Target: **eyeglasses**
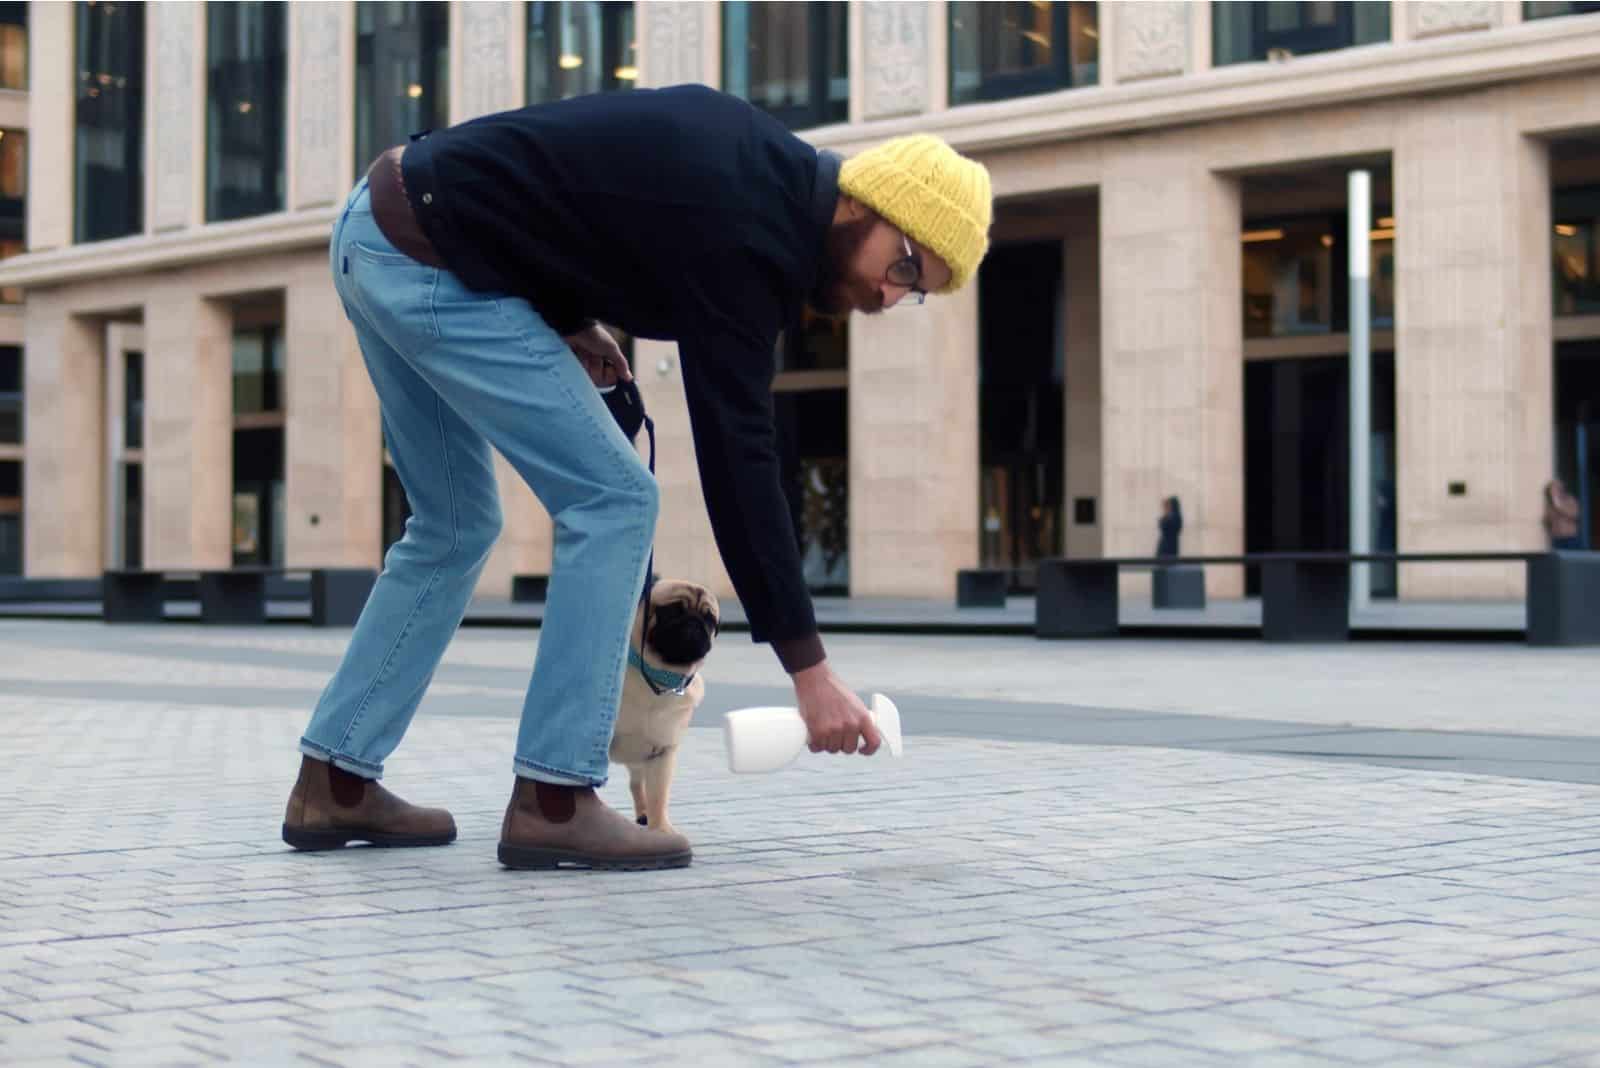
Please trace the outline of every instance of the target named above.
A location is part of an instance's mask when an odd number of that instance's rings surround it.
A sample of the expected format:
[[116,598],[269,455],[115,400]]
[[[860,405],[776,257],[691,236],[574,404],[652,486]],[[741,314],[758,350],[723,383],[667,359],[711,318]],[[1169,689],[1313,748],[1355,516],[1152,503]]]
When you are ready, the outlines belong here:
[[904,300],[912,305],[922,305],[928,293],[917,286],[922,277],[922,264],[920,255],[912,249],[908,237],[902,232],[902,241],[905,252],[905,256],[891,263],[886,272],[886,280],[896,286],[909,289]]

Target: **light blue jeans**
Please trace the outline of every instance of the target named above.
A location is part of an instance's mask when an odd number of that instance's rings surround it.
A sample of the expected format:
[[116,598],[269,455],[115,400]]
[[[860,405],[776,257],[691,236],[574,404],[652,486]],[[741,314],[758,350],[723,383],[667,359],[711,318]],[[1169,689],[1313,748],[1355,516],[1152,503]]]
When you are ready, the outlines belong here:
[[334,280],[380,401],[384,437],[412,509],[403,537],[391,547],[336,673],[322,694],[301,743],[302,752],[368,778],[381,777],[384,759],[398,746],[461,618],[502,524],[490,447],[503,454],[553,516],[554,560],[535,663],[517,738],[514,771],[527,779],[602,786],[627,658],[627,645],[659,510],[657,485],[570,349],[527,302],[507,294],[469,291],[451,272],[423,265],[394,248],[374,223],[365,179],[352,193],[334,230],[330,252]]

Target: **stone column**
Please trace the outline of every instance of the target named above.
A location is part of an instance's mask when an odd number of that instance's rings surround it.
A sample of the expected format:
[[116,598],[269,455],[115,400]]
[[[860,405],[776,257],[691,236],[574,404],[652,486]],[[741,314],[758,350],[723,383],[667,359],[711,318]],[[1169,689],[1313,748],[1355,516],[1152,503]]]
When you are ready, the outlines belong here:
[[285,565],[292,567],[336,566],[375,567],[381,551],[382,447],[379,407],[352,330],[345,316],[321,255],[308,255],[293,268],[285,295],[285,393],[287,417],[285,427]]
[[147,91],[145,110],[150,131],[146,141],[151,194],[146,228],[152,232],[178,230],[198,223],[203,213],[205,91],[204,4],[168,2],[149,4],[147,10]]
[[888,0],[868,0],[858,4],[861,28],[861,60],[858,78],[861,88],[860,117],[867,120],[925,112],[930,106],[930,31],[928,4],[922,0],[895,2]]
[[[1100,195],[1102,344],[1103,446],[1102,517],[1105,555],[1152,555],[1161,498],[1179,495],[1185,512],[1184,553],[1239,554],[1243,549],[1243,339],[1239,302],[1241,209],[1237,182],[1204,170],[1181,135],[1152,135],[1130,140],[1108,156]],[[1239,569],[1206,569],[1212,596],[1238,596],[1243,590]],[[1147,585],[1146,576],[1129,576],[1125,588]]]
[[[1549,150],[1506,123],[1494,93],[1440,98],[1405,114],[1397,131],[1394,164],[1396,236],[1396,367],[1399,548],[1403,551],[1530,549],[1542,546],[1540,491],[1553,470]],[[1420,565],[1401,569],[1402,597],[1517,597],[1522,593],[1522,569],[1515,565]],[[1464,483],[1464,495],[1451,494],[1451,483]]]
[[[1102,419],[1099,236],[1095,230],[1070,235],[1064,243],[1065,383],[1064,531],[1063,548],[1068,557],[1096,557],[1102,555],[1103,516],[1101,423]],[[1093,524],[1078,525],[1074,515],[1074,500],[1085,497],[1095,502],[1096,514]]]
[[[731,597],[734,591],[711,531],[698,471],[677,346],[671,343],[636,340],[633,369],[648,411],[657,425],[657,480],[660,488],[661,508],[657,526],[655,568],[663,576],[684,578],[707,585],[720,597]],[[642,431],[638,440],[641,449],[648,449],[647,436]]]
[[24,394],[26,407],[26,460],[23,466],[24,532],[24,574],[30,577],[89,577],[101,573],[103,557],[105,440],[104,435],[104,331],[100,322],[71,315],[65,303],[46,294],[30,294],[25,326]]
[[849,426],[851,595],[954,598],[957,570],[976,566],[979,556],[978,298],[974,283],[953,295],[932,298],[921,308],[897,309],[876,317],[853,316],[850,322]]
[[187,279],[178,276],[156,286],[146,307],[146,422],[144,487],[146,516],[145,566],[152,568],[224,568],[232,565],[232,317],[227,305],[198,296]]
[[31,92],[27,94],[28,114],[28,178],[26,212],[26,242],[31,252],[71,245],[73,234],[74,103],[77,85],[74,39],[76,4],[29,4],[28,57]]
[[339,0],[335,2],[289,4],[289,113],[292,125],[288,145],[289,205],[292,210],[339,205],[348,191],[356,164],[354,158],[355,5]]

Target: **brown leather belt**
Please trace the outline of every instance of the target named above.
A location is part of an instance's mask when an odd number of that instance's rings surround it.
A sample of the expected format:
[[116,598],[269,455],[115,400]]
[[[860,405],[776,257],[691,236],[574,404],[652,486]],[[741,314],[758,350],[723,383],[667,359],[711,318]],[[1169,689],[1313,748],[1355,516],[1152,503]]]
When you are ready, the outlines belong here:
[[379,229],[395,248],[421,263],[438,268],[446,266],[417,220],[405,191],[401,163],[405,145],[399,145],[385,151],[372,164],[367,174],[369,192],[374,220]]

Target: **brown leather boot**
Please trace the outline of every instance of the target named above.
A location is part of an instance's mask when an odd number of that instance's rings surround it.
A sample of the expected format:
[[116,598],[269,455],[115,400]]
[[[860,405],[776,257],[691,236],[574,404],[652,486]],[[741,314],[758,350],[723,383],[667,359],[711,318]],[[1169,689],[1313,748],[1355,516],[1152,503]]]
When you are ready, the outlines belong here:
[[456,839],[456,828],[451,814],[443,809],[424,808],[407,803],[385,789],[380,784],[306,755],[288,803],[282,830],[283,840],[296,849],[308,851],[335,849],[357,840],[384,847],[436,846],[448,844]]
[[505,867],[523,869],[550,869],[566,864],[583,867],[626,870],[648,870],[689,866],[693,857],[689,841],[681,834],[645,828],[604,804],[592,789],[535,782],[518,776],[504,819],[497,857]]

